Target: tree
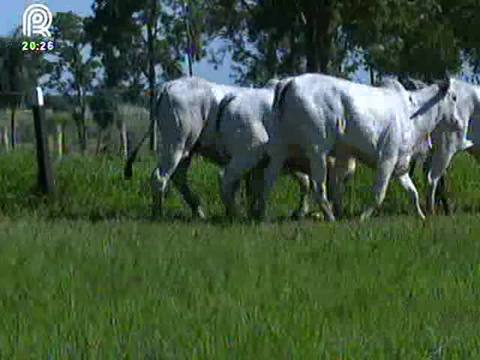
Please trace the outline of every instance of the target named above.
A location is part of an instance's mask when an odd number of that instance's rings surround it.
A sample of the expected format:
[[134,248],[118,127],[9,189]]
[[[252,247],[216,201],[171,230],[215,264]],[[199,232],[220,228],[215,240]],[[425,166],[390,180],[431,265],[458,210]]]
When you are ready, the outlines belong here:
[[[180,21],[177,15],[177,2],[153,0],[96,0],[93,7],[94,11],[94,16],[88,20],[87,31],[92,41],[94,51],[101,56],[106,72],[105,87],[120,89],[127,84],[135,83],[140,93],[143,78],[148,88],[150,119],[151,126],[154,127],[156,89],[159,79],[167,80],[178,76],[182,73],[179,63],[181,56],[179,37],[179,27]],[[156,131],[152,131],[151,148],[156,148]]]
[[471,80],[479,84],[480,62],[480,53],[479,49],[480,39],[480,35],[478,31],[480,24],[480,2],[473,0],[460,0],[453,2],[442,0],[441,3],[447,11],[449,23],[451,26],[455,35],[457,46],[461,48],[462,58],[467,64],[471,66],[473,73]]
[[68,124],[73,120],[72,118],[74,110],[73,105],[65,96],[61,95],[55,95],[49,94],[45,96],[45,104],[46,109],[52,111],[51,121],[54,126],[54,130],[56,134],[56,139],[58,155],[61,158],[65,152],[66,154],[67,146],[67,140],[65,134],[65,129]]
[[0,108],[8,108],[11,114],[10,121],[10,138],[11,147],[14,149],[16,145],[16,110],[31,94],[35,86],[38,85],[38,80],[45,70],[42,53],[23,52],[21,48],[22,39],[19,35],[18,29],[12,37],[8,37],[0,38],[0,94],[2,94],[0,101]]
[[228,50],[232,51],[232,56],[236,64],[237,82],[244,84],[253,83],[257,84],[264,83],[271,77],[295,74],[303,72],[320,72],[344,76],[355,69],[355,64],[346,64],[347,55],[353,47],[346,35],[343,17],[346,7],[341,0],[319,1],[312,0],[278,1],[216,0],[214,9],[211,13],[209,35],[224,37],[232,43],[215,54],[211,54],[213,62],[218,62],[220,56]]
[[437,0],[416,1],[406,2],[398,0],[393,1],[383,1],[375,0],[376,6],[359,15],[359,9],[364,7],[364,2],[357,5],[351,16],[356,18],[354,23],[355,29],[352,33],[356,43],[363,48],[367,67],[376,71],[380,78],[385,74],[397,74],[413,76],[427,81],[444,76],[446,71],[455,72],[459,71],[461,67],[461,49],[450,20],[450,11]]
[[91,54],[89,54],[89,44],[84,29],[84,19],[71,12],[66,13],[57,13],[54,19],[52,31],[57,45],[54,52],[55,58],[51,63],[51,72],[49,82],[49,86],[69,98],[74,105],[73,117],[76,125],[80,151],[84,153],[87,147],[87,134],[86,119],[87,103],[86,99],[88,92],[93,89],[93,83],[100,65],[99,61]]
[[96,151],[97,155],[101,149],[105,131],[110,128],[115,124],[118,117],[118,110],[119,98],[117,93],[106,88],[97,88],[90,100],[90,107],[92,111],[93,119],[99,128],[99,132],[97,142]]

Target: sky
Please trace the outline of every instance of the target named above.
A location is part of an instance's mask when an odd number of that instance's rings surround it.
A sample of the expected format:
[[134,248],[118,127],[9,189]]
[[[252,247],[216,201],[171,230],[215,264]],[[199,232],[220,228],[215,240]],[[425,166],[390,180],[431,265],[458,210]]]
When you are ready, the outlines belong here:
[[[22,16],[26,7],[33,3],[46,4],[53,14],[56,12],[66,12],[71,11],[82,16],[88,16],[93,14],[91,7],[94,0],[0,0],[0,36],[4,36],[8,35],[18,26],[22,25]],[[220,65],[217,69],[205,59],[193,64],[193,71],[194,75],[202,77],[210,81],[225,84],[234,84],[232,77],[233,73],[231,56],[227,54],[222,65]],[[366,82],[368,77],[365,71],[361,71],[353,76],[354,81]],[[217,49],[221,44],[221,40],[215,40],[210,46]],[[186,63],[184,65],[185,74],[187,72]]]
[[[23,13],[26,7],[33,3],[45,4],[55,16],[55,12],[66,12],[71,11],[82,16],[89,16],[93,14],[91,7],[93,0],[0,0],[0,36],[8,36],[17,27],[22,25],[22,19]],[[233,84],[234,80],[230,77],[233,73],[231,67],[232,62],[231,57],[227,55],[225,58],[224,63],[215,70],[213,65],[208,63],[206,59],[193,64],[193,74],[218,83],[229,84]],[[220,46],[221,42],[217,40],[213,42],[211,46],[216,47]]]

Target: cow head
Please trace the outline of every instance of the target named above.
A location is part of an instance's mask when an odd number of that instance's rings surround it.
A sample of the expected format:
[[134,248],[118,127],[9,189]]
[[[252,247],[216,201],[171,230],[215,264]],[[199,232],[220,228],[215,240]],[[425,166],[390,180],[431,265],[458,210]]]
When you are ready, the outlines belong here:
[[459,108],[458,95],[458,89],[454,79],[449,78],[436,82],[439,90],[439,94],[442,98],[442,103],[440,107],[443,125],[445,125],[449,130],[454,131],[465,131],[468,127],[468,119],[463,116]]

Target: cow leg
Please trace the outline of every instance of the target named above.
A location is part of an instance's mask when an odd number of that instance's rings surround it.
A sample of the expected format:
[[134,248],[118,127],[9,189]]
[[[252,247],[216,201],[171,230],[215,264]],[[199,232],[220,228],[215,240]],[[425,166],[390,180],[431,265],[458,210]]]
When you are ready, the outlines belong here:
[[333,157],[328,156],[330,157],[327,157],[327,196],[330,201],[333,201],[336,183],[335,175],[335,171],[336,159]]
[[319,205],[327,221],[335,221],[335,217],[331,208],[330,202],[328,201],[327,194],[327,152],[322,152],[318,149],[316,149],[310,154],[310,158],[311,176],[313,181],[314,187],[314,197],[316,201]]
[[[435,196],[436,196],[436,203],[440,203],[442,206],[446,215],[450,215],[451,211],[450,204],[447,198],[446,179],[444,174],[439,180],[438,185]],[[428,176],[428,172],[431,166],[432,161],[432,157],[431,152],[424,163],[423,170],[426,176]]]
[[406,173],[398,178],[401,185],[411,196],[414,204],[416,208],[418,214],[422,220],[425,220],[425,216],[421,208],[420,204],[419,195],[417,190],[413,182],[408,173]]
[[446,215],[450,215],[451,213],[451,209],[450,204],[447,197],[447,192],[446,177],[445,175],[441,177],[440,177],[437,190],[437,194],[439,201],[441,204],[443,208]]
[[255,175],[254,170],[252,170],[246,175],[245,180],[245,198],[248,211],[250,214],[253,205],[255,201],[255,193],[254,195],[255,187]]
[[361,214],[360,221],[364,221],[371,217],[375,210],[379,209],[385,198],[389,182],[395,167],[395,161],[391,160],[387,160],[389,161],[384,161],[379,164],[376,177],[375,183],[373,187],[374,201],[373,205],[369,207]]
[[241,179],[255,167],[255,165],[259,163],[261,154],[259,153],[249,153],[243,156],[231,158],[231,160],[224,170],[223,180],[222,178],[220,193],[221,193],[221,198],[226,210],[226,215],[229,217],[233,217],[238,215],[238,211],[235,204],[235,194],[239,187]]
[[296,210],[293,212],[292,217],[295,219],[300,219],[305,217],[309,212],[309,201],[308,197],[310,192],[310,178],[307,174],[300,172],[296,171],[291,173],[293,177],[297,180],[300,188],[300,200]]
[[[413,178],[414,176],[417,162],[417,158],[415,157],[411,159],[410,163],[409,174],[410,178]],[[425,162],[424,163],[425,165]]]
[[266,205],[269,194],[273,188],[275,181],[279,175],[283,167],[284,162],[287,158],[287,154],[282,151],[275,151],[269,155],[269,161],[268,165],[264,171],[262,177],[263,179],[261,189],[255,190],[260,192],[255,205],[252,210],[252,214],[257,220],[261,220],[265,219],[266,211]]
[[188,170],[190,167],[192,157],[190,156],[181,161],[172,179],[175,186],[178,190],[187,204],[190,208],[192,212],[193,217],[196,217],[205,221],[206,217],[201,205],[200,197],[192,191],[188,183]]
[[343,196],[345,192],[347,183],[353,175],[349,166],[350,164],[348,159],[342,159],[338,158],[335,162],[335,167],[331,170],[332,172],[330,188],[331,197],[333,201],[333,205],[334,213],[335,217],[339,219],[343,217]]
[[433,215],[435,212],[436,195],[439,183],[441,178],[444,174],[453,156],[453,152],[450,152],[448,151],[435,153],[432,158],[431,167],[427,177],[428,181],[427,204],[427,212]]
[[163,204],[168,184],[170,179],[175,172],[183,156],[183,149],[179,149],[168,154],[164,154],[166,155],[152,173],[151,178],[151,186],[153,202],[152,203],[152,217],[156,218],[163,215]]
[[264,156],[264,157],[251,171],[249,175],[250,185],[250,190],[249,190],[251,201],[249,204],[248,213],[249,218],[255,218],[255,212],[258,206],[260,200],[259,200],[262,195],[263,184],[264,180],[264,169],[268,166],[269,162],[268,156]]
[[151,177],[151,181],[152,199],[153,199],[152,206],[152,218],[156,219],[155,218],[163,216],[163,204],[166,190],[168,182],[168,179],[161,175],[159,168],[155,168],[152,173]]

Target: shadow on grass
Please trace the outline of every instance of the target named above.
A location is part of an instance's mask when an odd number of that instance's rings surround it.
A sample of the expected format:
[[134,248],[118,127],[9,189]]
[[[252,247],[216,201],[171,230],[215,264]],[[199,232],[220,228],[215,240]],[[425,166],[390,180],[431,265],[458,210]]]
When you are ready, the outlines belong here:
[[[50,196],[43,195],[38,186],[33,186],[27,191],[21,195],[14,193],[0,194],[0,214],[16,218],[20,216],[31,214],[50,221],[60,220],[79,221],[88,221],[93,223],[106,222],[138,222],[148,224],[168,225],[174,223],[182,223],[194,226],[205,224],[222,227],[229,227],[233,225],[239,225],[255,226],[261,224],[265,225],[298,224],[327,224],[321,216],[314,216],[310,215],[301,219],[295,219],[290,216],[277,216],[269,215],[264,221],[258,221],[243,215],[232,219],[227,217],[221,212],[212,214],[205,220],[192,217],[187,211],[183,213],[177,210],[166,210],[164,217],[152,219],[148,207],[139,206],[122,208],[113,208],[83,206],[79,204],[72,206],[72,200],[60,192]],[[413,209],[396,209],[387,207],[377,212],[372,219],[403,216],[416,217]],[[480,207],[475,204],[461,204],[452,202],[452,215],[473,214],[480,211]],[[356,211],[351,212],[347,211],[344,216],[335,223],[359,223],[360,212]],[[444,215],[443,210],[439,207],[435,217]]]

